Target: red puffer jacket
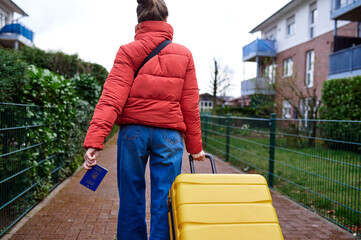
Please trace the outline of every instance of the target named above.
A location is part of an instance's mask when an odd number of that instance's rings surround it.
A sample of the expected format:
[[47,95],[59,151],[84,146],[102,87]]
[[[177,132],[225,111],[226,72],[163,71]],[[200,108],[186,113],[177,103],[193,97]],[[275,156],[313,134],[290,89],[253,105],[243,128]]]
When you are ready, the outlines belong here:
[[159,54],[148,61],[142,68],[133,82],[134,74],[144,60],[154,48],[166,39],[173,40],[173,28],[165,22],[159,21],[148,21],[137,24],[136,29],[135,41],[120,47],[116,56],[113,67],[104,85],[102,94],[97,105],[84,142],[84,148],[91,148],[102,149],[104,141],[115,123],[119,125],[128,124],[137,124],[178,130],[184,133],[187,151],[193,154],[199,153],[202,149],[200,122],[198,105],[199,95],[193,59],[190,51],[183,46],[173,43],[164,48]]

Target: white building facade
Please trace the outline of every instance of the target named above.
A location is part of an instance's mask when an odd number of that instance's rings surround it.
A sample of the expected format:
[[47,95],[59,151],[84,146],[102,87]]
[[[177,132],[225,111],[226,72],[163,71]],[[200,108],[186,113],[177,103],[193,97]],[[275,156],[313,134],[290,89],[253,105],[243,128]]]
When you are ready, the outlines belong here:
[[[268,78],[270,82],[276,81],[276,101],[278,105],[278,115],[285,118],[309,118],[310,108],[315,109],[320,103],[323,82],[331,78],[361,75],[361,61],[354,59],[352,65],[355,69],[346,66],[342,68],[342,64],[349,55],[342,54],[345,50],[355,51],[361,60],[361,47],[360,28],[361,14],[358,14],[361,8],[361,0],[293,0],[249,32],[253,33],[261,32],[261,38],[243,47],[243,61],[250,61],[257,62],[257,79]],[[350,8],[337,16],[332,14],[347,7]],[[360,45],[360,56],[357,49],[348,49]],[[247,81],[256,81],[252,80],[244,80],[242,84],[247,84]]]
[[0,3],[0,45],[6,48],[14,48],[16,49],[23,45],[28,46],[33,46],[33,32],[23,25],[17,21],[19,20],[14,18],[15,13],[19,14],[24,17],[28,15],[19,7],[11,0],[1,0]]

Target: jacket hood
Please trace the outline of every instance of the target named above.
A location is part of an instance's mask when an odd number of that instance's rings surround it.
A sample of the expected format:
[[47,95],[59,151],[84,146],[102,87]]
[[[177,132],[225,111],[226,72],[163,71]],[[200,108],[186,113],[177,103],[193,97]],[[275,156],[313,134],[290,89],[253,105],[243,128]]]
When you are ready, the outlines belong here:
[[164,38],[172,41],[173,39],[173,27],[169,24],[167,22],[161,21],[145,21],[136,25],[135,30],[135,40],[139,40],[147,36],[155,36]]

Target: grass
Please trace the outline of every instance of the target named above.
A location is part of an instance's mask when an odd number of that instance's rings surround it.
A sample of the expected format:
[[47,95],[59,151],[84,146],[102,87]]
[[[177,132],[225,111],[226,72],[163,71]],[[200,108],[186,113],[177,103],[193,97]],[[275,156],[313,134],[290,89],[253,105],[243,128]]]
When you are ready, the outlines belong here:
[[[276,140],[274,164],[274,189],[283,194],[288,196],[307,207],[317,212],[340,225],[350,229],[354,226],[361,226],[361,187],[360,183],[361,179],[361,159],[360,154],[355,151],[348,151],[337,149],[333,150],[326,147],[324,142],[316,141],[309,145],[309,139],[303,139],[299,137],[295,140],[280,134],[276,136]],[[268,179],[269,159],[269,136],[262,131],[237,132],[232,131],[230,135],[230,162],[235,166],[249,173],[258,173],[263,175]],[[207,139],[203,136],[203,140],[206,145],[206,150],[224,159],[226,158],[226,134],[225,129],[219,128],[207,132]],[[296,140],[299,144],[294,144]]]

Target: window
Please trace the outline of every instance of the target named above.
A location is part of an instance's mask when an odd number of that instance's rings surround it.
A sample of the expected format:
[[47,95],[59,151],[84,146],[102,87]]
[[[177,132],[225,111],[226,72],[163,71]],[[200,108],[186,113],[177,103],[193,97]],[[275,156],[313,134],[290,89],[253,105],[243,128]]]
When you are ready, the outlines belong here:
[[309,128],[313,128],[312,127],[313,122],[310,122],[309,119],[315,119],[316,115],[315,113],[316,111],[316,106],[320,103],[315,100],[317,99],[309,98],[304,98],[300,100],[300,109],[303,116],[302,122],[301,120],[300,123],[300,127],[304,128],[304,130],[313,131],[313,130]]
[[275,76],[276,64],[271,64],[266,66],[265,66],[263,70],[263,77],[270,79],[274,84],[275,80]]
[[306,87],[313,87],[314,81],[314,52],[313,50],[306,52],[306,78],[305,83]]
[[315,37],[315,29],[317,17],[317,7],[316,2],[310,5],[310,28],[309,32],[310,36],[311,39]]
[[213,107],[213,101],[203,100],[199,102],[199,107],[201,111],[208,110],[208,109],[212,109]]
[[276,40],[276,37],[277,27],[272,28],[271,30],[267,31],[265,35],[265,39],[272,40]]
[[291,117],[291,104],[286,100],[285,99],[282,103],[282,117],[288,119],[292,118]]
[[283,75],[285,77],[291,77],[293,73],[293,62],[292,58],[288,58],[284,60],[284,64]]
[[353,2],[349,0],[336,0],[335,3],[335,9],[337,9],[342,8],[351,3]]
[[295,32],[295,16],[291,16],[293,17],[288,18],[286,22],[286,35],[289,36],[293,35]]
[[0,13],[0,29],[7,24],[5,22],[5,17]]

